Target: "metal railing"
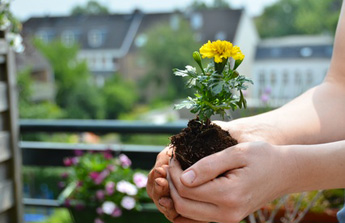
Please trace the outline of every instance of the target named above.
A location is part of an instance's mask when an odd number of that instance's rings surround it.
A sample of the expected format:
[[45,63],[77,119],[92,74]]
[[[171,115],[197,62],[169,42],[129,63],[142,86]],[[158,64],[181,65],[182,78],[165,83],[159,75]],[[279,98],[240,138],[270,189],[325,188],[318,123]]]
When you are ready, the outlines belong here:
[[[124,153],[130,157],[133,161],[133,168],[151,169],[154,164],[157,155],[165,146],[137,145],[80,144],[44,142],[36,142],[20,141],[19,145],[22,151],[23,156],[23,165],[38,166],[63,166],[63,157],[72,156],[75,150],[96,151],[102,151],[109,149],[119,153]],[[136,121],[135,122],[112,120],[20,120],[20,133],[23,135],[29,133],[73,133],[92,132],[98,134],[116,133],[123,134],[170,134],[172,135],[177,133],[186,126],[187,122],[183,121],[161,124],[155,124]],[[40,199],[28,198],[24,198],[23,203],[27,206],[50,207],[59,207],[62,205],[56,200]]]

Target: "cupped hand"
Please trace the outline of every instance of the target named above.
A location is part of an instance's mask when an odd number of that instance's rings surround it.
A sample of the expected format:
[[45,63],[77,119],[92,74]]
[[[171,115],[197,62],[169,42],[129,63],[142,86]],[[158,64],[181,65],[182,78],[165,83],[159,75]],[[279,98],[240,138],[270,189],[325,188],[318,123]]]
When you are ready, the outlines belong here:
[[[201,221],[207,221],[226,222],[231,223],[240,221],[248,215],[261,207],[267,203],[284,194],[289,184],[289,168],[293,161],[286,159],[284,156],[285,149],[262,142],[255,142],[251,143],[242,143],[202,159],[186,170],[182,171],[177,161],[173,159],[169,166],[170,194],[174,202],[176,212],[185,217]],[[188,223],[184,221],[178,221],[181,223]]]
[[195,221],[191,219],[184,218],[184,217],[179,215],[176,211],[172,200],[170,194],[169,184],[167,180],[167,170],[169,162],[172,152],[172,147],[167,147],[159,153],[157,157],[155,165],[148,175],[148,180],[146,188],[148,194],[155,204],[160,212],[164,214],[167,219],[172,222],[181,221],[188,223],[200,223],[199,221]]

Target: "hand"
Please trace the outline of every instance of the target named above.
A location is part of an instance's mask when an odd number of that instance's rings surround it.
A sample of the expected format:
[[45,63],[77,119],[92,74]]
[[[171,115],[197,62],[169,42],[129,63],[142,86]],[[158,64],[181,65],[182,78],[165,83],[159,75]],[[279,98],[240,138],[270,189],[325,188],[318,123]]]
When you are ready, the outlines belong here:
[[168,147],[158,154],[155,165],[148,175],[148,181],[146,189],[149,196],[154,202],[160,212],[164,214],[167,219],[172,222],[176,222],[181,221],[191,223],[200,223],[199,221],[195,221],[191,219],[184,218],[184,217],[179,215],[176,211],[172,200],[170,194],[169,184],[167,180],[167,169],[169,161],[172,155],[172,148]]
[[149,196],[153,201],[157,207],[159,211],[163,213],[168,220],[173,221],[178,215],[174,208],[173,203],[170,197],[170,193],[169,186],[167,179],[166,180],[167,175],[167,171],[166,169],[168,165],[169,161],[171,157],[172,149],[169,147],[167,147],[159,153],[157,157],[155,165],[148,175],[148,181],[146,189]]
[[[177,212],[183,216],[202,221],[231,222],[238,222],[267,203],[284,194],[289,184],[290,168],[290,164],[294,163],[284,157],[284,149],[273,146],[267,143],[257,142],[253,143],[243,143],[204,158],[183,172],[180,167],[177,161],[172,160],[169,167],[170,191]],[[187,223],[181,220],[180,223]]]

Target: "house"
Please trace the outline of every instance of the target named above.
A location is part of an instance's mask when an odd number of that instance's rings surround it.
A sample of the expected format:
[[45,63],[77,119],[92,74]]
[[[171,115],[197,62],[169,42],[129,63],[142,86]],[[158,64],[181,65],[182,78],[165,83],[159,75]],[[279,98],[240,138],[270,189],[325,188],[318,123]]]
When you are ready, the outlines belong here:
[[333,37],[329,36],[287,36],[285,37],[263,39],[258,45],[256,52],[253,74],[253,79],[254,83],[252,97],[249,104],[254,107],[263,106],[269,99],[269,105],[275,107],[281,106],[310,88],[314,87],[322,82],[328,70],[331,59],[333,47]]
[[31,18],[23,23],[23,30],[25,34],[37,37],[47,42],[59,37],[66,44],[78,43],[81,49],[78,57],[87,61],[90,69],[93,73],[97,84],[102,86],[104,80],[118,71],[124,76],[133,80],[136,80],[145,75],[146,71],[140,63],[134,63],[137,59],[137,53],[141,46],[145,44],[146,32],[150,27],[162,22],[168,22],[172,28],[179,25],[179,21],[183,19],[188,21],[195,32],[195,38],[202,42],[219,39],[229,40],[240,46],[247,58],[241,67],[240,72],[251,75],[253,66],[256,46],[259,39],[253,22],[243,10],[219,9],[203,10],[186,12],[152,13],[146,13],[136,10],[130,14],[92,15],[65,16],[63,17],[37,17]]
[[29,39],[24,37],[23,42],[25,49],[22,53],[18,53],[15,55],[16,67],[16,71],[21,71],[29,68],[33,82],[31,99],[33,102],[44,101],[54,101],[56,92],[55,89],[55,80],[53,70],[51,65],[48,61],[28,40]]

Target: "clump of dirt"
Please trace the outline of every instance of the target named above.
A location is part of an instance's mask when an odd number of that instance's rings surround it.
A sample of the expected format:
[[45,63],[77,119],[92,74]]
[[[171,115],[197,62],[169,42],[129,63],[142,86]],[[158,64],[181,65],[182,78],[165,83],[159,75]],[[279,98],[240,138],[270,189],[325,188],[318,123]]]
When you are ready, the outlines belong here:
[[223,150],[234,145],[238,144],[237,140],[231,137],[231,136],[228,132],[221,129],[218,125],[210,123],[210,121],[203,123],[197,119],[193,119],[188,122],[188,127],[184,128],[181,132],[171,137],[170,139],[173,146],[174,153],[174,157],[178,160],[183,170],[188,168],[199,160],[207,156]]

